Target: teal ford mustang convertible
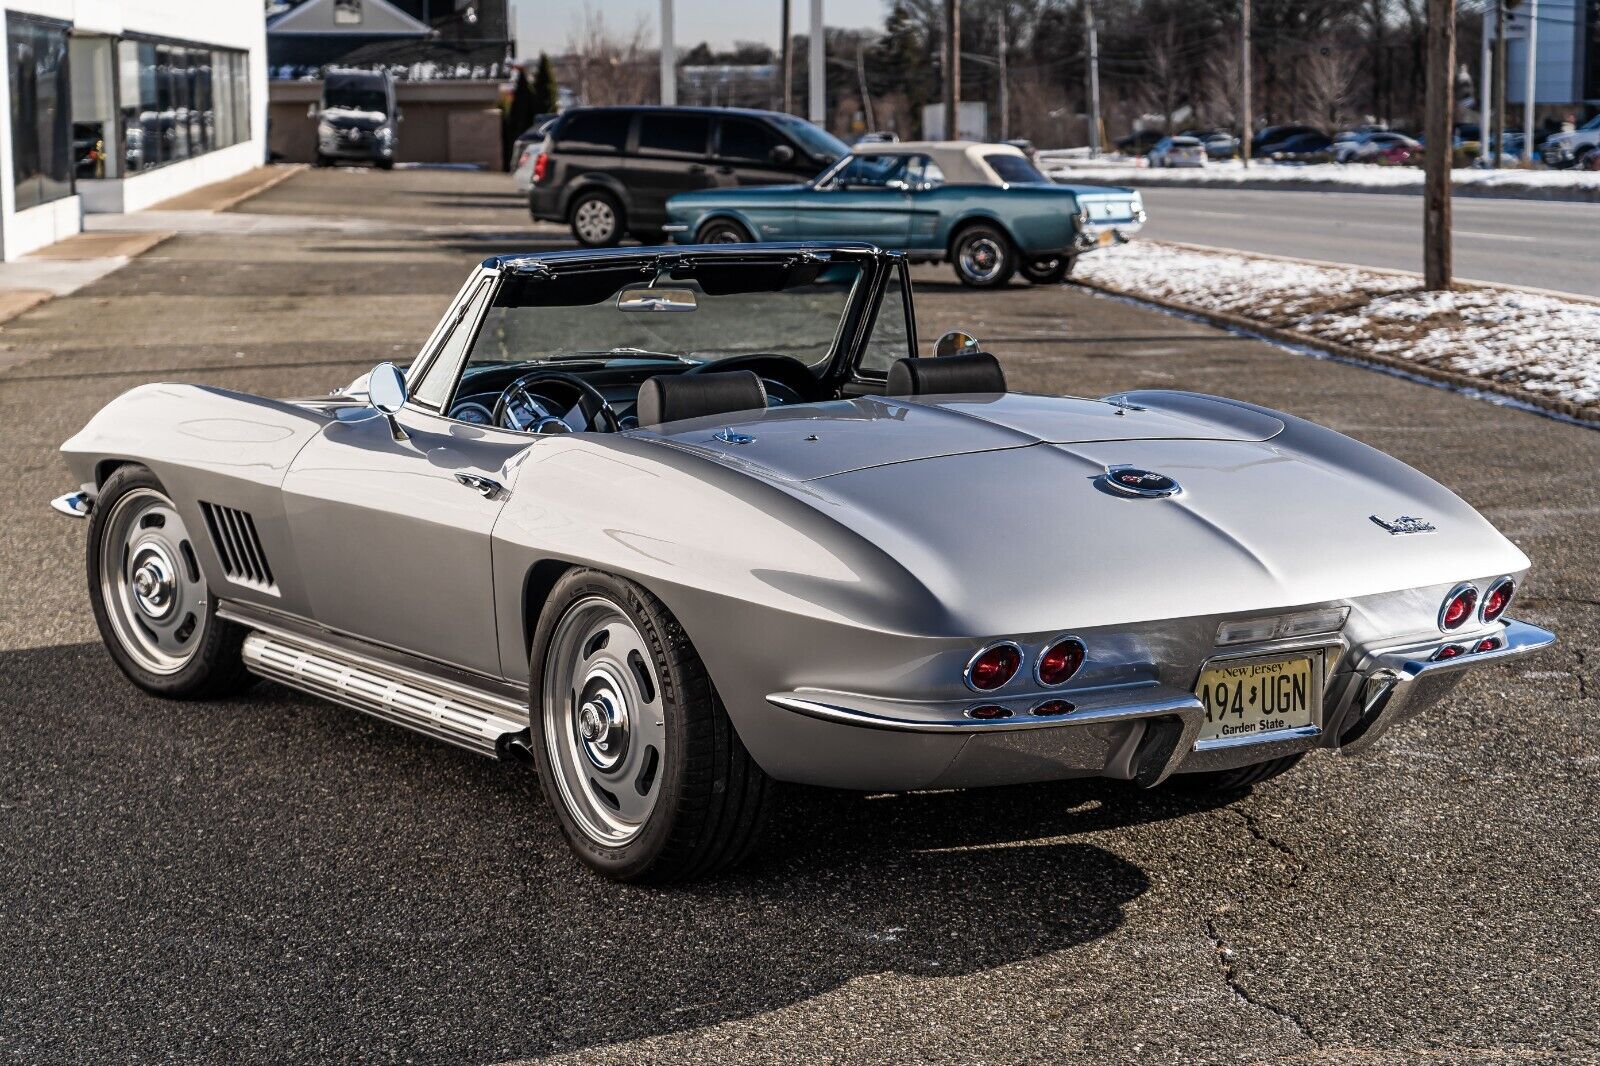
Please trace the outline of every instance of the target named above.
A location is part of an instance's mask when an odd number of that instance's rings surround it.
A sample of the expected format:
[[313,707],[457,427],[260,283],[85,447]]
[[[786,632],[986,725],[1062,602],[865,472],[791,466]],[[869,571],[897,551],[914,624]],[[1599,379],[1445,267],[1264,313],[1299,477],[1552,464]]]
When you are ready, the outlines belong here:
[[1032,283],[1049,284],[1065,278],[1082,252],[1125,241],[1140,229],[1146,216],[1137,190],[1054,184],[1015,146],[964,142],[906,142],[873,145],[843,158],[809,184],[715,189],[682,194],[669,199],[667,232],[678,242],[699,244],[754,241],[831,240],[864,241],[927,261],[949,260],[963,284],[981,288],[1002,286],[1019,270]]

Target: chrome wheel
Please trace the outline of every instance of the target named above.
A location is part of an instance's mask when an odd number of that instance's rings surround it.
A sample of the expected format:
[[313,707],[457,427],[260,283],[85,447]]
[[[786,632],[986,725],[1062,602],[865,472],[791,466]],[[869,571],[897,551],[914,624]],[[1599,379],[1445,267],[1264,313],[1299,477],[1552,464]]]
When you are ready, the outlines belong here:
[[183,669],[194,657],[204,638],[208,589],[196,561],[186,527],[169,499],[152,488],[136,488],[118,497],[106,519],[99,547],[100,591],[108,619],[121,647],[140,667],[154,674],[171,675]]
[[1004,268],[1006,253],[996,238],[988,234],[980,234],[963,241],[958,252],[958,260],[962,273],[973,282],[983,284],[995,280]]
[[666,747],[665,710],[650,649],[628,615],[606,596],[589,596],[572,603],[558,623],[550,641],[541,694],[543,740],[552,765],[554,784],[573,820],[590,840],[607,847],[623,846],[639,834],[655,808],[660,793]]
[[610,202],[600,197],[594,197],[581,202],[574,212],[572,225],[580,239],[589,244],[605,244],[614,239],[618,227],[617,213]]

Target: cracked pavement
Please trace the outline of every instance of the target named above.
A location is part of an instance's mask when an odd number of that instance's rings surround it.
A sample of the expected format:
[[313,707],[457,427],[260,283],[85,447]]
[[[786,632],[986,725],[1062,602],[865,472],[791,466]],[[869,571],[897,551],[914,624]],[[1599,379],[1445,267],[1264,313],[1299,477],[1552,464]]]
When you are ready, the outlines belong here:
[[942,268],[918,268],[920,333],[965,326],[1002,358],[1017,389],[1097,395],[1151,385],[1224,393],[1303,414],[1385,449],[1442,480],[1488,514],[1536,563],[1514,613],[1557,631],[1562,643],[1545,655],[1471,675],[1448,706],[1391,734],[1365,759],[1312,754],[1294,771],[1228,804],[1098,782],[879,797],[794,790],[759,861],[722,881],[662,891],[601,883],[569,858],[530,776],[269,684],[218,705],[165,703],[137,694],[100,649],[83,589],[83,527],[47,511],[67,480],[54,448],[119,391],[152,379],[197,381],[280,396],[325,391],[381,360],[409,358],[473,263],[488,253],[563,244],[564,233],[529,226],[507,177],[447,171],[308,171],[243,206],[244,221],[188,226],[150,255],[0,328],[0,442],[8,462],[0,585],[0,1053],[6,1061],[775,1063],[1600,1061],[1600,788],[1600,691],[1593,674],[1600,637],[1600,433],[1374,373],[1310,358],[1066,287],[970,294]]

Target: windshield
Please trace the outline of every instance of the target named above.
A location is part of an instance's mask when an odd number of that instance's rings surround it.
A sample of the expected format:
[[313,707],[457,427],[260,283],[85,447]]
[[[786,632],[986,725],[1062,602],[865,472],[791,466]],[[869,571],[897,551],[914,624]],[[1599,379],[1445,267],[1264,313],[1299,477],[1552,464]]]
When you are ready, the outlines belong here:
[[[818,256],[795,259],[684,264],[654,280],[634,265],[575,271],[554,276],[508,275],[471,350],[466,373],[480,367],[572,360],[651,360],[700,363],[753,354],[780,354],[814,367],[824,363],[833,349],[847,306],[863,272],[860,263],[830,263]],[[689,309],[646,308],[625,310],[619,297],[640,290],[669,291]]]
[[848,146],[842,141],[813,124],[793,116],[783,115],[774,115],[773,120],[786,132],[798,141],[809,153],[825,162],[830,163],[850,152]]
[[381,79],[372,78],[330,77],[326,82],[323,98],[323,108],[371,112],[386,114],[388,109],[388,97]]

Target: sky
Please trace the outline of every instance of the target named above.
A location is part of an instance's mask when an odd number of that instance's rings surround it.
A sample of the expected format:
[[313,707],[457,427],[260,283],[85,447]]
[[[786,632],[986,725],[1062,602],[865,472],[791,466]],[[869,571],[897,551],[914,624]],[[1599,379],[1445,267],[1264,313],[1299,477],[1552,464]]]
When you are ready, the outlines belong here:
[[[735,41],[752,40],[778,47],[781,6],[779,0],[675,0],[676,16],[675,44],[682,50],[704,40],[716,47],[732,45]],[[587,0],[509,0],[515,9],[515,30],[520,56],[562,51],[575,25],[581,20]],[[642,15],[649,21],[652,45],[659,18],[660,0],[588,0],[586,5],[602,15],[610,27],[628,31]],[[824,13],[828,26],[879,27],[883,23],[883,4],[877,0],[825,0]],[[793,30],[804,33],[809,23],[810,0],[791,0]]]

